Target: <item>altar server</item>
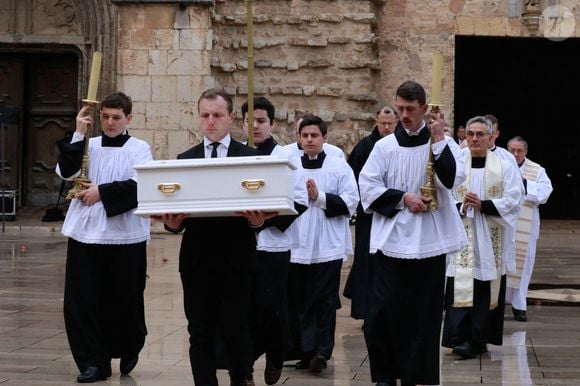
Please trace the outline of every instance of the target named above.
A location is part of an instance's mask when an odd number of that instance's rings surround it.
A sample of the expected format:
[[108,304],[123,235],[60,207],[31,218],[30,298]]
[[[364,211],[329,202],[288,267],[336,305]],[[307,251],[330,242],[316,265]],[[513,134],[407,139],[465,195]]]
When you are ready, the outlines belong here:
[[[424,88],[416,82],[406,81],[396,90],[396,105],[400,122],[393,135],[387,136],[376,143],[359,176],[361,200],[364,209],[373,214],[370,241],[370,250],[373,268],[364,329],[373,381],[391,384],[400,378],[403,385],[426,384],[439,384],[439,342],[443,305],[446,254],[459,250],[467,241],[450,189],[463,180],[464,174],[457,144],[444,134],[443,115],[434,112],[429,114],[429,126],[422,120],[428,109]],[[431,150],[434,158],[434,182],[438,207],[436,211],[428,209],[431,198],[420,193],[420,187],[427,182],[426,167]]]
[[327,367],[327,362],[332,356],[336,323],[336,309],[340,307],[339,290],[342,261],[352,254],[352,242],[349,224],[349,218],[355,210],[359,200],[358,190],[353,172],[344,159],[327,155],[323,149],[328,127],[321,118],[311,115],[305,115],[299,126],[300,141],[305,153],[300,159],[299,182],[307,188],[309,201],[308,208],[291,226],[292,247],[291,252],[291,261],[292,279],[300,283],[299,293],[295,294],[298,307],[297,311],[299,324],[302,358],[296,369],[308,369],[314,373],[318,373]]
[[95,123],[86,105],[82,108],[76,118],[76,129],[70,143],[62,143],[56,173],[67,180],[73,180],[80,172],[85,143],[88,139],[88,178],[92,181],[84,184],[85,189],[76,193],[71,203],[62,228],[63,235],[69,237],[65,277],[64,316],[67,335],[74,359],[81,373],[76,380],[81,383],[91,383],[111,376],[111,358],[120,358],[120,373],[129,374],[137,364],[139,354],[144,344],[147,332],[145,320],[143,295],[146,281],[146,245],[150,237],[150,220],[135,216],[133,212],[137,205],[137,176],[133,166],[153,159],[148,143],[128,135],[127,127],[131,121],[132,101],[127,95],[117,92],[108,96],[102,101],[99,112],[102,134],[91,139],[86,138],[87,129]]

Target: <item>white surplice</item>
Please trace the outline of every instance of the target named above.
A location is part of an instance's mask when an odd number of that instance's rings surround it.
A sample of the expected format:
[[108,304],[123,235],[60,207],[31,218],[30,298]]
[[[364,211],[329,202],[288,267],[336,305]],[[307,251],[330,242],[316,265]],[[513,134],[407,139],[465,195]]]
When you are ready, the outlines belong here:
[[[463,225],[458,213],[450,190],[443,186],[436,176],[435,182],[438,210],[418,213],[411,213],[407,207],[402,207],[400,211],[390,218],[372,211],[369,206],[389,189],[395,189],[405,192],[419,193],[420,187],[426,183],[426,167],[429,157],[429,143],[413,147],[400,146],[395,135],[388,135],[376,143],[359,176],[359,184],[363,208],[373,215],[370,244],[370,254],[380,251],[387,256],[406,259],[422,259],[457,251],[465,245],[467,241]],[[455,187],[465,180],[463,160],[459,155],[460,147],[450,138],[446,137],[443,141],[434,143],[432,147],[435,160],[439,157],[447,144],[452,152],[456,165]]]

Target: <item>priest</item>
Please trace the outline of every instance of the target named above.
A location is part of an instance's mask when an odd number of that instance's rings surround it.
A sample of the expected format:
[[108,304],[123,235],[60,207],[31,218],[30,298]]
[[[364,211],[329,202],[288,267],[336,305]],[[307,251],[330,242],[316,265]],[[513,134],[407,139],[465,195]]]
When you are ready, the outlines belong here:
[[525,187],[525,193],[521,205],[516,233],[516,272],[508,276],[506,301],[512,305],[512,312],[516,321],[527,322],[526,303],[526,297],[534,266],[537,240],[539,238],[540,222],[539,205],[546,203],[553,189],[551,182],[544,168],[527,158],[528,144],[522,137],[517,136],[508,141],[508,151],[515,156]]
[[522,189],[522,182],[518,170],[514,168],[512,163],[502,159],[488,149],[493,134],[491,122],[486,117],[478,116],[469,120],[466,125],[466,133],[469,151],[465,159],[465,172],[468,178],[456,190],[457,204],[468,238],[468,245],[459,252],[450,256],[447,272],[446,300],[445,305],[446,309],[443,333],[442,346],[453,348],[453,352],[466,359],[473,358],[487,350],[486,343],[497,345],[502,344],[506,280],[506,273],[514,270],[512,237],[517,221]]

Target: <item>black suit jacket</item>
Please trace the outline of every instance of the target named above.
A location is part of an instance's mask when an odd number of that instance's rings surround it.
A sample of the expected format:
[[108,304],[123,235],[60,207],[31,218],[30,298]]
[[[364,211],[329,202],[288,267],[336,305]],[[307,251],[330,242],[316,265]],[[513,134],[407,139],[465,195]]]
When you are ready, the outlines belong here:
[[[182,240],[180,252],[180,273],[185,273],[192,269],[200,269],[221,270],[228,269],[251,270],[255,267],[256,230],[250,226],[245,218],[239,216],[235,217],[197,217],[187,218],[183,224],[185,230]],[[227,153],[227,157],[249,156],[258,155],[256,150],[232,139]],[[178,155],[177,159],[200,158],[205,158],[204,145],[201,143]]]

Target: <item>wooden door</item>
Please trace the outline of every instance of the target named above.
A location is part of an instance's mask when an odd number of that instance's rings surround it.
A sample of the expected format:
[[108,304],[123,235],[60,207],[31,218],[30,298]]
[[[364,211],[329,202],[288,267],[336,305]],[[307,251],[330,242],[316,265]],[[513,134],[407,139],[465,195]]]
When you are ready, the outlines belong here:
[[27,72],[28,83],[26,124],[25,137],[25,150],[27,155],[24,159],[26,203],[32,206],[41,206],[55,203],[61,184],[61,180],[54,172],[57,161],[58,153],[56,142],[64,137],[67,131],[73,132],[75,128],[75,119],[77,112],[78,58],[72,54],[35,54],[28,63]]
[[55,204],[60,190],[61,181],[54,172],[58,155],[55,143],[64,137],[67,131],[75,131],[75,118],[78,105],[77,91],[78,79],[78,58],[73,54],[15,53],[10,54],[2,53],[0,57],[0,102],[4,101],[6,107],[17,120],[12,120],[4,129],[6,136],[5,140],[6,150],[3,164],[6,177],[1,183],[7,188],[18,190],[20,206],[42,206]]

